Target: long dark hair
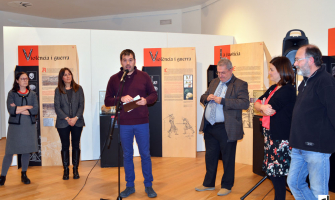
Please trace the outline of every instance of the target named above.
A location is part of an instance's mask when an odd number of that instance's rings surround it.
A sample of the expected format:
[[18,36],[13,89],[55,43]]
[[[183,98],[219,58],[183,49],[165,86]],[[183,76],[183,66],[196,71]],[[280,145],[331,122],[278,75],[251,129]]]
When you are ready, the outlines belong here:
[[72,89],[76,92],[78,91],[79,87],[79,85],[74,81],[72,72],[71,71],[69,68],[63,68],[59,71],[58,82],[58,88],[60,93],[66,94],[65,88],[65,84],[62,78],[63,78],[64,75],[66,70],[70,73],[72,77],[71,84]]
[[282,85],[290,84],[294,85],[294,74],[292,66],[290,60],[286,57],[280,56],[282,57],[277,57],[273,58],[270,62],[273,66],[274,65],[280,76],[280,79],[277,85]]
[[15,77],[12,89],[11,90],[15,92],[16,92],[21,89],[20,88],[20,87],[18,83],[16,82],[19,80],[20,76],[24,74],[27,75],[28,79],[28,86],[25,88],[29,90],[30,89],[29,84],[29,78],[26,72],[20,72],[16,74]]

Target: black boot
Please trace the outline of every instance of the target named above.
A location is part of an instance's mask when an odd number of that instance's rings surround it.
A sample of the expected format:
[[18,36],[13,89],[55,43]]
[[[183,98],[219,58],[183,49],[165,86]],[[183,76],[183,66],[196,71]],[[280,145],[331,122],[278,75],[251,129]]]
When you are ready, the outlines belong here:
[[23,182],[25,184],[30,184],[30,179],[27,177],[26,172],[26,171],[23,172],[22,170],[21,175],[21,182]]
[[78,170],[79,163],[80,157],[80,150],[72,150],[72,156],[73,172],[73,179],[78,179],[80,178]]
[[3,186],[6,180],[6,176],[0,176],[0,186]]
[[61,154],[63,166],[64,169],[63,180],[68,180],[69,178],[69,151],[61,151]]

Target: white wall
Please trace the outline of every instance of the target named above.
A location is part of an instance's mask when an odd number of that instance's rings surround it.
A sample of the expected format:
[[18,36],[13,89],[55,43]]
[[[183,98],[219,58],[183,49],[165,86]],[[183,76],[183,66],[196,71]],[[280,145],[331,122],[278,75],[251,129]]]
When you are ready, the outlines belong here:
[[[182,32],[182,12],[179,8],[179,10],[173,10],[152,12],[138,13],[104,16],[100,17],[82,18],[73,19],[67,20],[61,20],[60,23],[62,28],[71,28],[92,29],[115,30],[145,31],[160,32]],[[160,20],[166,20],[171,19],[173,24],[165,25],[160,25]]]
[[[113,30],[149,31],[155,32],[196,33],[201,33],[201,6],[190,7],[190,8],[174,10],[152,12],[127,14],[87,18],[82,18],[66,20],[57,20],[45,18],[0,11],[0,27],[7,26],[32,27],[68,28],[92,29]],[[4,110],[5,98],[4,82],[0,80],[0,139],[6,135],[6,125],[5,116],[6,110]],[[0,42],[0,74],[4,74],[3,57],[4,54],[3,49],[3,40],[1,39]],[[171,19],[173,24],[165,25],[160,25],[160,20],[165,20],[167,19]],[[3,31],[0,31],[0,37],[3,38]]]
[[[99,95],[99,90],[105,90],[110,76],[119,71],[120,64],[119,59],[119,53],[126,48],[130,48],[134,50],[136,54],[137,65],[140,69],[143,65],[143,48],[191,47],[196,47],[197,71],[197,101],[200,102],[200,97],[206,89],[206,71],[208,66],[214,62],[214,46],[218,45],[233,44],[233,36],[223,36],[192,34],[143,32],[124,31],[68,29],[34,28],[6,27],[4,29],[5,66],[3,77],[5,84],[5,91],[10,90],[12,83],[14,79],[13,75],[15,66],[17,63],[17,45],[77,45],[79,61],[79,80],[85,92],[85,109],[84,116],[86,125],[83,130],[81,144],[82,148],[82,160],[98,159],[100,154]],[[199,103],[197,105],[197,131],[200,125],[203,109]],[[197,147],[198,152],[205,149],[202,135],[198,134]],[[8,117],[8,113],[6,112],[5,120],[7,121]],[[6,100],[7,94],[4,95]],[[4,104],[1,109],[5,108]]]
[[182,33],[192,33],[201,34],[201,5],[197,5],[199,6],[195,6],[184,9],[182,9]]
[[[32,27],[57,27],[59,26],[59,22],[60,21],[51,19],[31,16],[0,11],[0,74],[4,74],[4,59],[3,36],[3,29],[2,31],[3,26],[9,26]],[[0,139],[6,136],[6,126],[7,122],[5,119],[5,115],[7,111],[4,106],[4,105],[6,101],[4,94],[8,92],[8,90],[4,90],[4,79],[1,79],[0,82]],[[17,65],[18,63],[17,62],[13,65]],[[25,37],[27,36],[22,36]]]
[[[4,27],[4,65],[5,63],[3,78],[5,85],[5,91],[9,91],[11,89],[14,78],[14,70],[18,60],[18,53],[17,49],[19,45],[77,45],[77,50],[79,62],[79,76],[80,84],[83,88],[85,93],[85,109],[84,116],[86,124],[85,128],[83,129],[82,136],[81,145],[86,147],[82,149],[82,159],[85,160],[93,158],[93,149],[98,147],[93,146],[92,140],[95,140],[92,136],[92,120],[93,118],[91,114],[92,96],[91,88],[92,82],[90,48],[90,30],[63,29],[47,28],[36,28],[8,27]],[[8,112],[5,112],[5,121],[7,122],[8,118],[9,117]],[[5,93],[5,99],[7,99],[7,93]],[[4,109],[5,105],[0,108]],[[8,125],[6,122],[6,128]]]
[[241,0],[233,1],[211,0],[207,2],[206,6],[202,6],[201,26],[203,34],[228,35],[233,35],[238,43],[247,43],[264,41],[268,48],[271,56],[276,56],[281,55],[283,39],[288,31],[292,29],[299,29],[303,30],[308,38],[310,43],[318,46],[324,55],[328,55],[328,29],[335,27],[334,21],[335,17],[334,6],[335,8],[335,1],[329,0],[320,1],[310,0],[294,0],[296,1],[284,0],[279,1],[273,0],[266,1],[262,0]]

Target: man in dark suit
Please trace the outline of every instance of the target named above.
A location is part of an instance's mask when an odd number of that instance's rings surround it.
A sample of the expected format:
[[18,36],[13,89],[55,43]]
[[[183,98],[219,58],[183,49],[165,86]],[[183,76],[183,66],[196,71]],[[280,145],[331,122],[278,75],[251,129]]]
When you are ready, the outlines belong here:
[[200,102],[206,106],[200,128],[200,131],[204,131],[204,135],[206,150],[206,155],[205,159],[206,165],[206,173],[203,185],[195,188],[198,191],[215,190],[215,181],[219,156],[221,150],[224,169],[224,174],[221,181],[221,188],[217,195],[222,196],[229,194],[234,183],[235,163],[235,157],[237,140],[243,139],[242,110],[244,109],[248,109],[249,105],[248,84],[233,75],[233,67],[231,61],[226,58],[222,58],[217,65],[217,73],[218,77],[211,81],[208,89],[201,97]]

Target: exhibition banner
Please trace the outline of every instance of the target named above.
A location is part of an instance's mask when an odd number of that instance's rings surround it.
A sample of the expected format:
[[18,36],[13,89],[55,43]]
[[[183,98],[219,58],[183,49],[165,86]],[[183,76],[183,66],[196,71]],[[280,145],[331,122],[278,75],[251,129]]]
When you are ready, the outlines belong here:
[[335,56],[335,28],[330,28],[332,29],[328,29],[328,56]]
[[67,67],[72,71],[74,80],[79,84],[79,80],[78,75],[79,69],[77,53],[77,49],[75,45],[42,45],[38,46],[18,46],[18,57],[20,66],[39,66],[39,74],[40,78],[39,80],[40,108],[41,144],[42,166],[61,166],[62,164],[60,152],[61,150],[61,143],[56,127],[55,129],[56,115],[54,105],[54,96],[55,90],[58,85],[58,74],[61,68]]
[[156,102],[151,105],[148,105],[149,114],[149,118],[150,140],[150,153],[152,157],[162,157],[162,103],[161,98],[162,100],[161,73],[161,66],[144,66],[141,71],[147,72],[151,79],[158,96]]
[[156,78],[150,73],[154,84],[161,81],[161,91],[158,92],[159,95],[158,104],[161,100],[161,125],[162,157],[196,157],[196,126],[197,128],[196,115],[197,98],[196,89],[196,67],[195,48],[152,48],[148,49],[144,49],[144,69],[149,72],[152,67],[161,67],[161,75]]
[[250,100],[250,106],[248,110],[243,110],[242,117],[244,130],[245,134],[243,140],[238,141],[236,157],[236,162],[247,164],[252,164],[252,131],[254,110],[253,107],[255,100],[264,93],[267,87],[265,87],[274,84],[269,82],[267,76],[269,64],[271,57],[264,42],[259,42],[255,43],[237,44],[232,45],[214,46],[214,64],[216,65],[221,58],[225,57],[231,60],[233,67],[233,74],[238,78],[248,83],[249,96]]

